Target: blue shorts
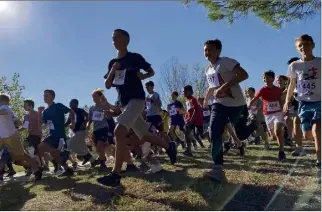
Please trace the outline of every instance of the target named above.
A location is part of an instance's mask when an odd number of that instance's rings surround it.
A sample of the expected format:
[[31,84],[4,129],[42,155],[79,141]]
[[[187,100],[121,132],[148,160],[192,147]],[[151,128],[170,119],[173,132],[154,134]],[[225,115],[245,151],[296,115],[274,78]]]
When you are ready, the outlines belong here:
[[312,130],[312,124],[316,122],[321,120],[321,102],[308,102],[300,101],[299,104],[299,109],[298,111],[301,122],[301,128],[304,132]]
[[178,126],[181,131],[185,131],[184,130],[185,123],[183,117],[173,116],[175,117],[171,117],[171,121],[170,126],[174,126],[176,127]]

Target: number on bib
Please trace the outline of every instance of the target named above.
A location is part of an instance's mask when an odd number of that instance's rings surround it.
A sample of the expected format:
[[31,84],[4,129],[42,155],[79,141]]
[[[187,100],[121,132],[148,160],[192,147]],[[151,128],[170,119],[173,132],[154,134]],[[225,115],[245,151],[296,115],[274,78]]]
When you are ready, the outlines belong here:
[[210,110],[207,110],[203,111],[203,116],[205,117],[210,116]]
[[274,101],[276,102],[268,102],[267,105],[267,110],[268,112],[272,112],[277,111],[281,109],[279,101]]
[[177,115],[177,111],[174,105],[172,105],[169,111],[170,116],[172,116]]
[[102,121],[104,118],[104,113],[99,111],[93,111],[93,113],[92,120],[95,121]]
[[304,95],[309,94],[313,91],[315,90],[317,84],[316,80],[301,80],[297,81],[297,91],[299,95]]
[[212,74],[207,74],[207,80],[210,88],[216,88],[220,86],[219,80],[218,78],[218,74],[216,73],[210,73]]
[[47,126],[49,130],[55,130],[55,128],[53,122],[50,120],[47,121]]
[[126,73],[126,69],[122,70],[119,70],[115,71],[115,73],[113,83],[115,85],[123,85],[125,80]]

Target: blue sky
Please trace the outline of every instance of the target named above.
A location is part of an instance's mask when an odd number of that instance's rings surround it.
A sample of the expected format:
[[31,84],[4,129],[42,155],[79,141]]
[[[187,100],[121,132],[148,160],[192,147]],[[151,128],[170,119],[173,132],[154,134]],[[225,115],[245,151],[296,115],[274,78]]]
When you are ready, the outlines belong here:
[[[224,22],[211,23],[207,18],[206,10],[202,6],[193,5],[186,9],[178,2],[165,1],[153,2],[66,2],[11,2],[11,12],[2,11],[0,18],[0,52],[1,76],[11,77],[15,71],[21,74],[21,84],[25,86],[24,97],[35,99],[37,106],[43,105],[43,90],[50,87],[56,91],[56,101],[67,104],[71,98],[79,98],[80,105],[92,104],[91,91],[96,88],[104,88],[103,76],[107,71],[107,64],[116,54],[111,41],[111,35],[114,29],[122,28],[128,31],[131,36],[130,51],[141,53],[152,66],[157,74],[152,79],[157,83],[156,92],[160,87],[160,67],[173,56],[177,57],[182,64],[186,64],[192,67],[196,63],[203,65],[208,64],[203,55],[203,42],[208,39],[219,38],[223,44],[223,56],[227,56],[238,60],[251,76],[243,85],[258,88],[263,85],[261,74],[266,70],[271,69],[278,74],[285,74],[287,70],[286,60],[294,56],[299,56],[294,47],[294,41],[297,36],[306,33],[314,37],[316,43],[315,54],[320,57],[321,46],[320,33],[320,14],[306,21],[295,22],[288,24],[280,31],[267,26],[258,18],[252,16],[239,20],[233,25],[228,25]],[[108,99],[113,103],[116,99],[117,92],[113,88],[105,92]]]

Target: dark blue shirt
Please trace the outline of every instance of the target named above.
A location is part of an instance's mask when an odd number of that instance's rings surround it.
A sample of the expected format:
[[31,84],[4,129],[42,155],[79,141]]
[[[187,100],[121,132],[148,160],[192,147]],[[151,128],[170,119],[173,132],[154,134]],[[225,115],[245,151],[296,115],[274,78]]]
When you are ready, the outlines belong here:
[[181,102],[176,100],[177,101],[175,101],[170,104],[169,105],[169,114],[172,120],[173,119],[177,119],[180,118],[178,119],[182,118],[183,120],[183,116],[179,114],[180,113],[176,110],[174,109],[182,109],[183,107],[182,103]]
[[65,114],[69,113],[70,109],[64,105],[60,103],[53,103],[50,107],[45,109],[43,112],[42,116],[43,122],[48,125],[47,126],[49,130],[49,134],[58,138],[66,138],[65,127]]
[[[122,71],[115,74],[113,78],[113,84],[116,88],[118,93],[118,99],[120,103],[123,107],[126,106],[131,99],[138,99],[145,100],[145,94],[142,83],[141,79],[138,78],[137,73],[142,69],[146,71],[152,66],[147,62],[145,60],[140,54],[128,52],[127,55],[121,58],[116,58],[112,59],[109,63],[108,70],[109,68],[108,74],[112,67],[115,62],[120,62],[121,68],[117,71]],[[104,77],[106,79],[108,75],[107,73]],[[118,81],[118,83],[115,82],[115,77]]]

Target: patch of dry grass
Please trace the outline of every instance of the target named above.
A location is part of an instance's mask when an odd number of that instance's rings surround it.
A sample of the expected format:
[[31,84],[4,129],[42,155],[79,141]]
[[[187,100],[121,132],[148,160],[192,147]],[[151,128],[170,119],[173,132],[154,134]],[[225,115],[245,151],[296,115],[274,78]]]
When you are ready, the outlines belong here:
[[154,175],[146,175],[142,173],[125,173],[122,182],[122,186],[115,188],[100,186],[95,179],[100,176],[89,171],[77,172],[73,178],[66,178],[54,176],[45,177],[42,181],[35,183],[30,181],[9,183],[0,187],[0,210],[138,210],[265,210],[321,210],[321,187],[315,181],[315,157],[312,144],[306,148],[312,153],[302,158],[290,157],[290,149],[286,149],[288,158],[285,162],[277,162],[277,146],[273,146],[272,151],[265,152],[263,145],[256,146],[251,145],[246,148],[246,155],[242,158],[238,156],[236,150],[231,150],[225,157],[226,175],[230,183],[223,185],[202,178],[203,171],[211,166],[212,162],[208,149],[199,149],[195,154],[195,158],[189,158],[179,154],[177,166],[168,165],[168,160],[164,160],[164,171]]

